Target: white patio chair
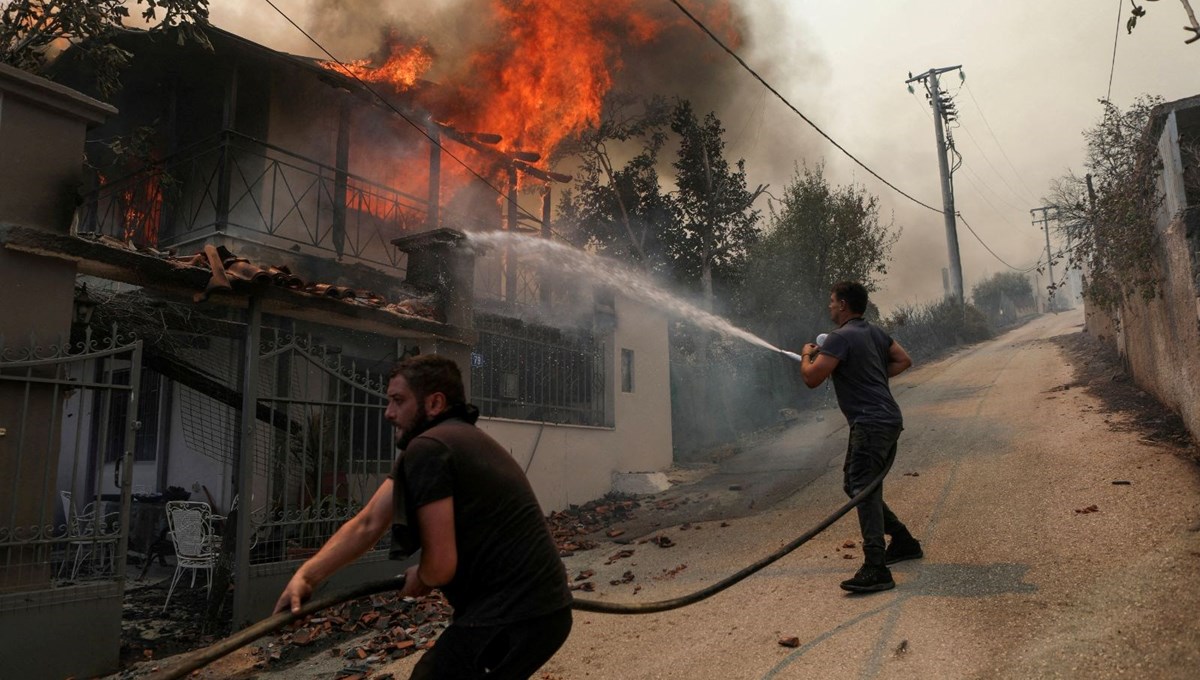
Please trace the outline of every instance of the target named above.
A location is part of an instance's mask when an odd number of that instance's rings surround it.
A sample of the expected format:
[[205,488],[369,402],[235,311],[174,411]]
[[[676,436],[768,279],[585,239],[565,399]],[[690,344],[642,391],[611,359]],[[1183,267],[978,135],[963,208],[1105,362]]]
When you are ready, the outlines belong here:
[[67,546],[67,556],[74,550],[74,558],[64,559],[60,571],[60,576],[67,563],[67,559],[72,561],[70,580],[76,580],[85,557],[95,550],[101,564],[107,559],[109,572],[114,574],[119,516],[118,512],[108,513],[96,518],[97,504],[93,502],[87,504],[82,512],[77,512],[74,505],[72,491],[60,490],[60,497],[64,510]]
[[174,590],[185,569],[192,570],[191,588],[195,586],[196,571],[203,570],[207,571],[207,590],[211,595],[212,581],[212,570],[217,560],[217,553],[213,548],[211,518],[211,509],[206,502],[171,501],[166,504],[166,509],[169,531],[174,547],[177,563],[163,611],[165,614]]

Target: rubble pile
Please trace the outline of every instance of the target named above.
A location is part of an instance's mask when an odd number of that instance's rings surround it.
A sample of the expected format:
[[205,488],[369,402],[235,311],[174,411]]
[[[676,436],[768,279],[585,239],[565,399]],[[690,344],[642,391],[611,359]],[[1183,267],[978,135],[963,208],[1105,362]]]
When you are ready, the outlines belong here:
[[[337,677],[366,677],[371,671],[371,666],[408,656],[418,651],[432,647],[437,636],[449,625],[451,609],[446,601],[439,595],[417,599],[400,597],[394,593],[385,593],[344,603],[307,619],[273,641],[251,651],[258,659],[254,666],[259,669],[266,669],[297,656],[309,656],[313,652],[300,649],[325,641],[331,656],[343,658],[347,664]],[[353,636],[354,644],[345,648],[336,646],[336,641]]]
[[610,528],[613,524],[634,519],[634,510],[640,507],[640,503],[630,498],[623,498],[613,493],[602,498],[580,506],[571,506],[566,510],[552,512],[547,519],[553,537],[562,557],[572,556],[576,551],[590,550],[596,547],[596,543],[583,537],[607,529],[606,535],[610,538],[615,538],[623,534],[623,530]]

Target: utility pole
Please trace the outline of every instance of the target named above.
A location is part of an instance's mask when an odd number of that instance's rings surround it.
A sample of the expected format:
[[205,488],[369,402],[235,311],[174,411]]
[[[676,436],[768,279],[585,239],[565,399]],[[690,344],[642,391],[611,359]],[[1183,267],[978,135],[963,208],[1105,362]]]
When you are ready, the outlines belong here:
[[[1057,219],[1057,213],[1053,218],[1048,215],[1049,211],[1057,209],[1049,206],[1030,209],[1032,224],[1036,227],[1040,224],[1045,233],[1046,251],[1049,281],[1047,288],[1053,296],[1055,285],[1051,248],[1049,236],[1049,223],[1050,219]],[[1054,302],[1054,297],[1048,298],[1048,307],[1052,310],[1057,306]],[[1040,211],[1042,216],[1040,220],[1036,218],[1036,214]]]
[[950,147],[946,142],[946,136],[943,125],[948,116],[953,116],[953,105],[948,101],[943,101],[938,79],[938,74],[961,69],[961,65],[933,69],[916,76],[911,75],[906,82],[912,90],[911,84],[915,81],[922,81],[928,91],[934,114],[935,133],[937,146],[945,226],[948,245],[951,286],[959,304],[964,303],[963,276],[956,230],[954,199],[948,154]]

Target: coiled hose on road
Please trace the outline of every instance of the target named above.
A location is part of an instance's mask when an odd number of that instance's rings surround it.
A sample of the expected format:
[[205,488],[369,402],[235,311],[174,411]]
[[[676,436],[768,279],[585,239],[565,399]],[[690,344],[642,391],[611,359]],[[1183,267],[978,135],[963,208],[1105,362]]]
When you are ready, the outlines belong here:
[[[187,654],[171,665],[150,676],[150,680],[175,680],[291,623],[317,612],[357,598],[402,589],[406,579],[401,575],[364,584],[347,591],[307,602],[296,613],[282,612],[262,620],[214,644]],[[579,611],[615,614],[647,614],[676,609],[702,601],[728,588],[785,556],[818,535],[858,505],[880,485],[891,467],[890,461],[881,474],[846,503],[813,527],[774,552],[731,575],[705,588],[680,597],[648,603],[620,603],[576,598],[571,607]]]

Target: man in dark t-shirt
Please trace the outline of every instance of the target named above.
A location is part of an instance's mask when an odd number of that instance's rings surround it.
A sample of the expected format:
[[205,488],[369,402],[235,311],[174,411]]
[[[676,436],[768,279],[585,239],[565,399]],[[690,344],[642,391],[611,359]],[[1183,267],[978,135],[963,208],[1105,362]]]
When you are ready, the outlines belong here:
[[452,360],[427,354],[398,363],[389,382],[386,417],[396,428],[398,448],[402,450],[389,475],[363,510],[336,532],[319,552],[298,569],[281,596],[275,611],[297,608],[325,578],[370,549],[391,527],[394,554],[406,556],[420,547],[420,561],[406,571],[406,583],[401,595],[420,597],[439,587],[454,609],[454,621],[413,669],[412,679],[529,678],[564,644],[571,627],[571,597],[564,568],[537,500],[522,470],[503,447],[475,426],[479,411],[466,403],[460,372]]
[[[820,348],[814,343],[805,344],[801,354],[801,371],[806,385],[813,389],[832,376],[839,406],[851,428],[844,467],[844,491],[853,498],[888,468],[896,456],[898,438],[903,428],[902,414],[890,391],[889,380],[911,366],[911,360],[903,348],[884,331],[861,318],[867,308],[868,292],[861,283],[846,281],[833,286],[829,307],[831,320],[839,327],[828,334]],[[864,563],[854,577],[841,583],[843,589],[853,592],[874,592],[893,588],[895,584],[887,564],[923,557],[921,546],[883,500],[883,488],[881,483],[857,508],[863,541]],[[885,547],[885,534],[893,538]]]

